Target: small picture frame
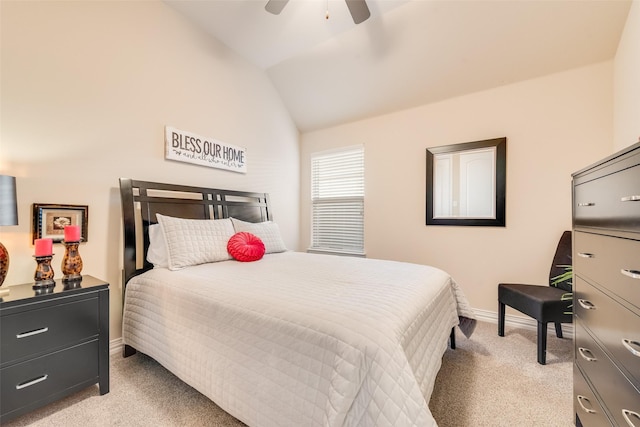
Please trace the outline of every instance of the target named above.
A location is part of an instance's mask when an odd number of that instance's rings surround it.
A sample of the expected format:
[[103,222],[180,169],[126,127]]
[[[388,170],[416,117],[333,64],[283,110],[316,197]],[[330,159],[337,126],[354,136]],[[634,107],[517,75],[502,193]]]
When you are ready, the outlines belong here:
[[64,227],[68,225],[79,225],[81,229],[81,234],[82,242],[88,242],[88,205],[43,204],[33,203],[33,240],[43,238],[51,238],[55,244],[64,241]]

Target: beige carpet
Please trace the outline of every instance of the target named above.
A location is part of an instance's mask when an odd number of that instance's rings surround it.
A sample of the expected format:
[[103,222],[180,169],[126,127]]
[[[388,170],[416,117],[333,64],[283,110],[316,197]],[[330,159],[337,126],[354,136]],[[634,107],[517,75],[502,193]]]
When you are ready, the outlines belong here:
[[[573,425],[572,399],[572,344],[570,339],[558,340],[550,330],[548,342],[547,365],[543,367],[536,362],[536,331],[506,327],[506,337],[498,338],[496,324],[480,323],[470,341],[457,332],[458,349],[446,351],[430,404],[432,412],[440,427],[492,426],[516,426],[565,427]],[[100,397],[96,386],[3,425],[7,427],[28,426],[54,426],[77,427],[102,426],[190,426],[235,427],[244,425],[225,413],[208,399],[176,378],[150,358],[139,354],[126,359],[112,355],[110,393]]]

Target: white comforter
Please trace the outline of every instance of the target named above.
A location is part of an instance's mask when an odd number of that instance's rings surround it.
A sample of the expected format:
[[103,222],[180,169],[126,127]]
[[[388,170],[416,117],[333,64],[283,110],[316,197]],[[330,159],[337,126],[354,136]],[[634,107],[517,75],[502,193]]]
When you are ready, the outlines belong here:
[[287,252],[267,255],[260,261],[249,263],[227,261],[190,267],[180,271],[154,269],[132,279],[127,286],[123,320],[123,338],[125,343],[150,356],[240,420],[251,426],[435,426],[428,403],[451,328],[458,324],[459,315],[466,321],[474,316],[457,285],[444,271],[428,266],[379,260]]

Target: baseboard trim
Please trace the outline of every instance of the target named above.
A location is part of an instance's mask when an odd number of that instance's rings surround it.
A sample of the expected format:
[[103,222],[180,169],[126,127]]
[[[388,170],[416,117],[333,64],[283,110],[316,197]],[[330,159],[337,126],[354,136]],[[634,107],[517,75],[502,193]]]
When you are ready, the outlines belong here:
[[123,342],[121,337],[112,340],[110,340],[109,351],[110,356],[120,354],[122,354],[123,348]]
[[[512,315],[507,314],[505,317],[505,328],[508,327],[521,328],[531,330],[537,330],[537,322],[531,318]],[[497,312],[487,310],[473,309],[476,316],[477,320],[485,322],[497,324],[498,322],[498,316]],[[123,348],[123,342],[121,337],[110,341],[109,351],[110,355],[122,354]],[[569,334],[566,336],[573,336],[573,324],[567,323],[562,325],[563,334]],[[549,325],[549,326],[555,334],[554,325]]]
[[[532,330],[537,330],[537,322],[535,319],[528,317],[524,317],[507,314],[505,316],[505,328],[510,327],[527,329]],[[497,324],[498,322],[498,313],[492,311],[477,309],[473,309],[474,312],[478,320],[481,321]],[[563,323],[562,328],[563,334],[570,334],[567,336],[572,336],[574,328],[572,323]],[[551,323],[548,327],[555,333],[555,326]]]

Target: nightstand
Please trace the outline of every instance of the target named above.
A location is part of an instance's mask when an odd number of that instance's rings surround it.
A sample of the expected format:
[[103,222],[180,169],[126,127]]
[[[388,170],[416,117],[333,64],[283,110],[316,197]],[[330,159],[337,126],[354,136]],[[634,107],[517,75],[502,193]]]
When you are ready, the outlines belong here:
[[109,393],[109,284],[92,276],[84,275],[81,282],[73,286],[63,284],[61,280],[56,280],[56,285],[46,290],[34,290],[32,283],[10,286],[10,294],[0,299],[0,424],[11,419],[97,383],[101,394]]

